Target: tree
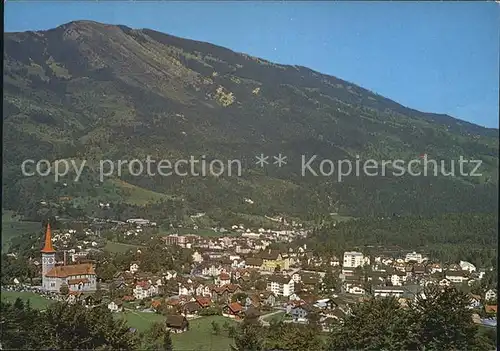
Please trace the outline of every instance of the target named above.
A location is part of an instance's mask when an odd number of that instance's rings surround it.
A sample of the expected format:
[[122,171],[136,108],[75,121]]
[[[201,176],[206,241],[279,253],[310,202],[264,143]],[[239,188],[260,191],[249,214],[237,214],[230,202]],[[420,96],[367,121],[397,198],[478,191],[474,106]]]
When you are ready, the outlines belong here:
[[243,304],[248,296],[247,294],[242,292],[239,292],[235,294],[231,297],[231,302],[238,302],[242,304]]
[[258,290],[265,290],[267,287],[267,282],[262,279],[258,279],[260,280],[255,281],[254,288]]
[[160,322],[154,322],[148,330],[141,335],[141,349],[145,350],[170,351],[173,349],[173,346],[171,338],[170,331],[166,330],[165,325]]
[[327,291],[328,292],[333,292],[338,290],[338,282],[333,273],[332,269],[330,267],[326,272],[322,282],[323,286],[323,290]]
[[319,332],[322,329],[320,323],[320,316],[318,312],[316,311],[309,311],[309,312],[307,315],[307,319],[309,328],[313,329]]
[[268,330],[265,342],[265,349],[275,349],[291,351],[314,350],[322,350],[323,343],[320,337],[320,330],[312,328],[308,325],[272,321]]
[[213,332],[215,335],[219,335],[220,333],[220,327],[218,323],[214,321],[212,321],[211,324]]
[[62,295],[66,296],[68,295],[70,291],[69,292],[69,288],[67,284],[63,283],[60,288],[60,290],[59,290]]
[[12,304],[1,302],[2,340],[3,346],[8,349],[110,349],[133,350],[138,348],[136,334],[130,332],[129,328],[124,320],[116,320],[108,309],[102,306],[90,309],[77,304],[72,305],[65,303],[57,302],[47,308],[46,312],[40,312],[33,309],[28,304],[24,304],[20,300]]
[[366,302],[353,306],[352,313],[344,318],[343,324],[337,324],[331,332],[327,350],[345,350],[349,349],[364,350],[385,350],[389,351],[406,350],[412,350],[412,343],[413,339],[410,331],[412,323],[410,317],[405,310],[403,310],[394,298],[387,298],[383,299],[372,299]]
[[165,332],[163,338],[163,350],[166,351],[172,351],[173,349],[173,345],[169,329],[168,331]]
[[328,350],[358,349],[363,350],[420,350],[425,351],[450,350],[483,350],[491,347],[491,339],[478,334],[477,329],[472,320],[472,311],[468,308],[469,300],[467,295],[453,287],[449,288],[443,288],[436,286],[431,286],[415,297],[415,302],[411,302],[407,309],[401,307],[394,298],[372,299],[354,306],[351,314],[345,317],[343,323],[335,326],[328,343]]
[[469,301],[469,297],[464,293],[454,288],[444,288],[437,286],[429,286],[424,291],[423,295],[418,295],[415,303],[411,306],[416,324],[415,334],[417,334],[420,348],[428,350],[468,350],[476,347],[476,342],[477,328],[472,319],[472,311],[468,309]]
[[234,337],[234,345],[231,345],[231,351],[260,351],[264,349],[263,338],[263,328],[259,325],[255,323],[250,323],[244,319]]

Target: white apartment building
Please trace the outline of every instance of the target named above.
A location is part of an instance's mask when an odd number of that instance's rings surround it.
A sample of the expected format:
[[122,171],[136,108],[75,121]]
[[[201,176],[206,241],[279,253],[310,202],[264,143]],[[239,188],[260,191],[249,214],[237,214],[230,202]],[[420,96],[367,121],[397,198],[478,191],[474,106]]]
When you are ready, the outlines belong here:
[[423,260],[423,258],[422,254],[414,252],[410,253],[407,253],[405,257],[405,262],[409,262],[411,261],[416,262],[420,264]]
[[277,296],[281,296],[288,297],[294,293],[294,281],[291,277],[285,276],[274,275],[268,279],[267,290],[273,292]]
[[134,298],[139,300],[157,295],[158,293],[158,289],[153,285],[147,282],[139,282],[133,290],[133,294]]
[[460,263],[459,264],[462,270],[471,272],[471,273],[476,271],[476,267],[471,263],[466,261],[460,261]]
[[352,269],[358,267],[363,266],[366,262],[364,255],[360,252],[352,251],[348,252],[344,252],[343,267],[344,268],[350,268]]
[[393,287],[376,287],[378,288],[374,288],[373,293],[374,291],[374,296],[385,297],[393,296],[394,297],[402,297],[404,293],[404,292],[403,288]]
[[469,278],[466,274],[465,271],[447,271],[445,274],[445,278],[451,282],[454,283],[461,283],[465,282],[470,279]]

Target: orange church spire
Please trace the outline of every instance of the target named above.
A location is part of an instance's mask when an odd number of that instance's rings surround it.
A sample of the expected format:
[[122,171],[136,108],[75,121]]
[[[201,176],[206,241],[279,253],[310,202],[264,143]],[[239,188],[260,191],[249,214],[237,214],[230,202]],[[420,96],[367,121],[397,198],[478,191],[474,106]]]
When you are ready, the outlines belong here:
[[51,232],[50,223],[48,223],[47,226],[45,238],[45,244],[42,250],[40,251],[43,253],[54,253],[55,251],[52,246]]

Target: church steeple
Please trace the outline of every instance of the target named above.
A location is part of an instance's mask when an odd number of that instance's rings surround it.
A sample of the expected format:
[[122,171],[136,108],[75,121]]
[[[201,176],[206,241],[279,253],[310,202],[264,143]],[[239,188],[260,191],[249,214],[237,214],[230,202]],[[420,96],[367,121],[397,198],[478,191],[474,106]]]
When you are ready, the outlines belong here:
[[54,283],[50,279],[46,277],[46,274],[54,268],[56,263],[55,259],[55,255],[56,251],[54,249],[52,245],[51,230],[49,223],[47,226],[45,237],[45,243],[43,249],[41,250],[42,262],[42,286],[44,290],[50,290],[50,286]]
[[55,250],[53,249],[51,236],[51,232],[50,223],[48,223],[47,226],[45,237],[45,244],[42,250],[40,251],[43,253],[55,253]]

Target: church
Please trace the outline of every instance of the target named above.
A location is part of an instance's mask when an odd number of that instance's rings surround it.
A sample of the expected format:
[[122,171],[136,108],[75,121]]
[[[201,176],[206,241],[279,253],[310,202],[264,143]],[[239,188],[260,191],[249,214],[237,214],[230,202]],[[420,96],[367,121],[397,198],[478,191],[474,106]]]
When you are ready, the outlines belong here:
[[68,265],[67,264],[56,266],[56,251],[53,249],[50,224],[48,224],[46,230],[44,247],[41,251],[42,257],[42,289],[51,292],[59,292],[62,285],[66,284],[69,288],[70,292],[91,292],[96,290],[96,279],[95,268],[91,263]]

